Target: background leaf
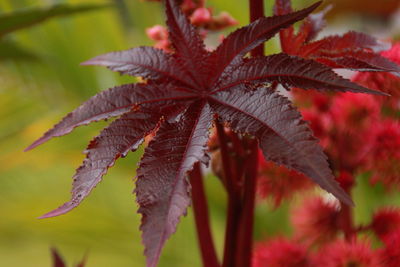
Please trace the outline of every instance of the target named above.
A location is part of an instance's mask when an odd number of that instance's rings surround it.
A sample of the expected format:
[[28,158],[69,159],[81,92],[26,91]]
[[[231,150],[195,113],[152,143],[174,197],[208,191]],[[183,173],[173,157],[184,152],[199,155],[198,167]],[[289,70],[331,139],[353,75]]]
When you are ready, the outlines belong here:
[[65,4],[60,4],[49,7],[37,8],[31,8],[22,10],[18,10],[11,13],[6,13],[0,14],[0,37],[12,32],[32,26],[40,23],[48,19],[59,16],[64,16],[90,11],[107,7],[111,5],[94,5],[88,4],[73,6]]

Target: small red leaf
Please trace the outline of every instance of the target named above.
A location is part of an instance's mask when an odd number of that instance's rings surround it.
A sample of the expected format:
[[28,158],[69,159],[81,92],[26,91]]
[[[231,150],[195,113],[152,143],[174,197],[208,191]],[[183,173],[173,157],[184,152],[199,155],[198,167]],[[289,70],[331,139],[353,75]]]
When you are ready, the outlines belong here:
[[222,92],[212,98],[215,102],[211,106],[224,122],[228,122],[230,127],[234,130],[243,133],[250,134],[259,139],[259,144],[266,159],[295,170],[304,174],[310,178],[324,189],[334,195],[340,200],[349,205],[353,205],[350,198],[334,179],[325,155],[321,147],[313,136],[309,126],[301,119],[301,115],[291,104],[289,100],[268,88],[260,88],[254,92],[243,93],[242,87],[228,92]]
[[175,230],[181,216],[185,214],[190,201],[190,187],[186,178],[187,172],[191,170],[196,162],[209,160],[205,155],[206,146],[213,117],[209,105],[202,102],[197,102],[188,109],[179,122],[175,123],[164,122],[147,148],[137,171],[137,186],[135,191],[140,208],[138,212],[142,214],[142,222],[141,226],[143,242],[145,246],[145,254],[147,258],[147,267],[156,267],[164,243]]
[[332,7],[333,6],[329,5],[321,11],[317,13],[313,14],[310,14],[304,21],[300,27],[299,31],[297,35],[297,39],[301,39],[303,40],[301,45],[303,45],[303,43],[307,43],[311,41],[316,38],[318,34],[326,25],[325,15]]

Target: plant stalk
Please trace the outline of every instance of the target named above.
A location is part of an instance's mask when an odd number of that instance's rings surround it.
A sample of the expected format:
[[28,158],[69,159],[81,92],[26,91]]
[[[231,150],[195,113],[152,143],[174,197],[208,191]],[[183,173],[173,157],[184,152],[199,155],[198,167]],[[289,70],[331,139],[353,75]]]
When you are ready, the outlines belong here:
[[253,140],[250,146],[250,154],[247,160],[246,165],[246,171],[244,177],[243,200],[242,211],[240,219],[240,223],[238,235],[238,244],[239,250],[237,254],[237,262],[238,266],[249,267],[251,266],[252,251],[253,245],[253,232],[254,218],[255,206],[256,186],[258,170],[258,144],[256,140]]
[[192,202],[196,227],[202,260],[204,267],[220,267],[216,253],[214,243],[212,237],[209,216],[209,212],[205,193],[204,189],[203,178],[200,163],[195,163],[194,168],[190,174],[190,180],[192,187]]
[[225,235],[224,254],[222,267],[235,267],[235,258],[237,246],[236,238],[241,214],[240,192],[237,187],[237,182],[236,184],[237,177],[234,177],[232,170],[232,166],[228,148],[227,144],[229,140],[226,135],[223,127],[220,122],[216,121],[216,128],[219,141],[220,148],[223,168],[223,174],[225,182],[228,197],[227,218]]

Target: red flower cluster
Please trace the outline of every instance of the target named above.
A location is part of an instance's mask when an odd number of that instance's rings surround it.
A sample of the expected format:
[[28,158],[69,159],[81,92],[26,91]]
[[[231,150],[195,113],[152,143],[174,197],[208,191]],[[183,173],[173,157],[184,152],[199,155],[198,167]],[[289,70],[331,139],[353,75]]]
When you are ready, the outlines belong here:
[[258,184],[257,188],[259,195],[263,198],[271,197],[273,199],[275,207],[279,206],[283,199],[290,199],[295,193],[299,191],[303,191],[309,189],[313,187],[313,183],[304,175],[292,170],[288,170],[285,166],[279,166],[272,162],[266,161],[263,156],[261,151],[259,151],[259,157],[260,163],[258,175]]
[[302,245],[283,238],[278,239],[268,242],[259,244],[255,249],[253,259],[253,267],[312,267],[310,258],[306,247]]
[[[305,94],[295,89],[293,91],[294,100],[298,103],[305,119],[309,121],[314,133],[320,140],[330,160],[332,168],[341,186],[349,193],[356,184],[356,177],[363,173],[370,172],[372,185],[379,182],[388,190],[399,189],[400,185],[400,125],[399,120],[400,78],[393,75],[376,72],[377,73],[359,73],[355,75],[354,80],[377,90],[385,89],[393,97],[380,97],[358,94],[323,94],[319,93]],[[258,245],[254,252],[254,267],[277,266],[346,267],[350,266],[365,267],[400,267],[400,209],[384,207],[375,211],[370,224],[358,226],[354,224],[350,207],[341,206],[337,201],[327,201],[320,197],[306,198],[298,207],[292,210],[291,219],[294,229],[293,240],[279,239]],[[289,171],[263,163],[259,179],[259,190],[261,195],[269,194],[275,197],[284,183],[287,194],[280,193],[287,199],[293,193],[295,188],[300,188],[296,174],[291,173],[288,180]],[[383,242],[381,248],[372,249],[368,240],[360,239],[359,234],[366,231],[373,234]],[[400,64],[400,43],[393,46],[391,50],[382,53],[382,55]],[[275,177],[269,179],[268,173]],[[264,182],[267,175],[269,183]]]
[[[184,0],[182,3],[181,8],[188,17],[191,23],[199,28],[203,37],[206,37],[208,31],[217,31],[238,24],[238,22],[228,13],[224,11],[218,14],[219,15],[214,15],[212,9],[205,6],[205,0]],[[149,38],[155,41],[155,47],[169,51],[171,49],[170,42],[168,38],[168,30],[164,26],[156,25],[147,29],[146,32]]]
[[[380,90],[390,94],[392,97],[389,98],[385,97],[380,97],[378,98],[384,107],[389,108],[393,111],[399,110],[400,106],[400,78],[390,73],[376,73],[360,72],[353,77],[353,81],[363,85],[368,86],[368,88]],[[382,52],[381,55],[385,57],[398,64],[400,64],[400,42],[393,45],[393,47],[389,50]]]
[[321,245],[332,241],[336,239],[340,231],[339,224],[340,204],[335,200],[331,201],[325,200],[320,197],[311,197],[313,198],[306,199],[300,206],[293,210],[291,220],[295,230],[295,239],[301,241],[309,246],[314,245]]

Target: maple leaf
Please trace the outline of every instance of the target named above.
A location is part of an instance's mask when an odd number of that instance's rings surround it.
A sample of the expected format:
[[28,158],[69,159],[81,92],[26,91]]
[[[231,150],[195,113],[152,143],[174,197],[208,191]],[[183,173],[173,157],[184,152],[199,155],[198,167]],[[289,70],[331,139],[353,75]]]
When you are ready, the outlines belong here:
[[185,214],[190,202],[190,186],[186,176],[197,162],[208,163],[207,144],[210,129],[216,119],[242,134],[251,134],[257,138],[266,159],[303,173],[346,204],[352,204],[351,200],[334,179],[325,155],[307,124],[290,101],[264,84],[272,82],[282,83],[286,87],[300,87],[306,89],[343,91],[377,94],[384,94],[355,84],[337,75],[328,67],[313,61],[283,54],[254,58],[245,58],[247,53],[272,37],[281,30],[306,17],[319,6],[319,2],[305,9],[280,16],[264,17],[230,34],[214,52],[207,51],[197,31],[173,0],[166,0],[165,4],[169,36],[174,52],[170,53],[148,47],[142,47],[101,55],[83,63],[87,65],[101,65],[119,73],[143,77],[145,82],[114,87],[93,97],[69,114],[27,149],[31,149],[54,137],[64,135],[72,131],[75,127],[111,117],[119,117],[90,142],[86,151],[87,157],[75,173],[71,200],[57,209],[41,216],[45,218],[64,214],[78,205],[100,181],[117,159],[138,148],[146,135],[157,133],[145,150],[138,171],[135,191],[142,219],[141,229],[148,267],[156,266],[164,243],[175,230],[181,216]]
[[[292,26],[285,28],[280,31],[280,40],[282,49],[285,53],[315,60],[332,68],[344,68],[357,71],[371,71],[392,72],[396,73],[400,71],[400,67],[396,64],[376,52],[385,48],[385,46],[374,38],[363,33],[351,31],[343,35],[334,35],[328,36],[320,40],[313,41],[326,24],[324,18],[325,13],[329,11],[329,6],[319,13],[309,15],[302,24],[297,34]],[[280,15],[292,13],[291,0],[275,0],[274,15]]]

